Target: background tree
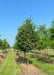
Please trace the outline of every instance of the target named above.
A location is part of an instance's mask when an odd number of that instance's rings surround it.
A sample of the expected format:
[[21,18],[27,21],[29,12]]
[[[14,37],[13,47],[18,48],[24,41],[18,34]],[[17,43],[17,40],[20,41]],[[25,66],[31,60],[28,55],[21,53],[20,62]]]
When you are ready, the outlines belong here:
[[2,51],[2,40],[0,38],[0,48]]
[[5,53],[6,49],[10,47],[10,46],[6,40],[7,39],[3,39],[2,42],[2,48]]
[[2,52],[5,52],[7,48],[10,48],[10,46],[8,42],[7,43],[6,39],[1,40],[0,38],[0,49],[4,51]]
[[39,50],[40,52],[42,48],[42,51],[45,47],[46,49],[46,24],[42,24],[44,25],[39,25],[38,30],[37,30],[39,33],[40,38],[38,42],[37,47]]
[[17,49],[18,49],[17,42],[15,42],[13,48],[14,46],[14,52],[16,48]]
[[54,49],[54,21],[52,21],[52,24],[50,30],[50,36],[51,44],[51,48]]
[[45,49],[45,55],[49,54],[48,53],[47,48],[51,47],[50,46],[50,32],[49,34],[50,28],[47,29],[46,26],[46,24],[42,24],[44,25],[39,25],[38,29],[36,30],[39,32],[40,40],[38,42],[37,47],[39,50],[40,52],[42,48],[42,50]]

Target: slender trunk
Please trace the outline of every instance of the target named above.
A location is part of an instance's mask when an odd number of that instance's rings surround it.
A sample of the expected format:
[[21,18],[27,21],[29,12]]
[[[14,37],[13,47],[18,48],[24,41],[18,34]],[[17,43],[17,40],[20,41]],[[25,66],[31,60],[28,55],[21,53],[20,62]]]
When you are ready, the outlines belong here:
[[3,49],[3,55],[5,53],[5,49]]
[[40,53],[38,54],[41,54],[41,50],[39,50]]
[[46,48],[45,50],[45,57],[46,55]]
[[29,54],[27,54],[27,65],[29,65]]
[[18,49],[17,52],[18,53],[19,53]]
[[15,53],[15,49],[14,47],[14,51]]
[[39,54],[41,54],[41,50],[39,50]]
[[40,49],[39,51],[39,56],[40,54]]
[[48,49],[47,51],[47,57],[48,55]]
[[24,62],[26,62],[26,53],[24,51]]

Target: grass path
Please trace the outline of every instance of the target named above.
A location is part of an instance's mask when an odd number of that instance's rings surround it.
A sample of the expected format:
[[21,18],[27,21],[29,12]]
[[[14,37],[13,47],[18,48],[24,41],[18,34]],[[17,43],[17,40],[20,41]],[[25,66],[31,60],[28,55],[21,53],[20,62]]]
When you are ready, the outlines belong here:
[[[14,49],[11,49],[6,58],[2,66],[0,71],[0,75],[16,75],[17,71],[17,65],[15,60],[15,56],[13,50]],[[19,74],[18,73],[18,75],[19,75]]]

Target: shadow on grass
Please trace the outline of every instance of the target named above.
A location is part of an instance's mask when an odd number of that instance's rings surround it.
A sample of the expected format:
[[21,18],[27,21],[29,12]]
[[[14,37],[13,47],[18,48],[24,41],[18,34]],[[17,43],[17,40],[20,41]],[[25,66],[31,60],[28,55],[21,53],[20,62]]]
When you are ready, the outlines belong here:
[[[41,54],[43,53],[32,51],[30,52],[32,53]],[[54,59],[54,55],[47,54],[46,56],[53,57]],[[43,55],[45,55],[44,53]]]
[[[24,59],[23,56],[22,56],[18,53],[16,53],[17,59],[16,57],[16,62],[19,63],[23,63],[27,64],[27,58]],[[50,63],[48,61],[44,61],[41,59],[36,58],[37,61],[41,63]],[[31,60],[29,60],[29,64],[32,64],[34,62]],[[30,56],[31,59],[35,57]]]
[[54,55],[48,55],[49,57],[53,57],[54,59]]
[[[19,63],[23,63],[27,64],[27,58],[23,58],[23,56],[18,53],[16,53],[16,62]],[[29,64],[32,64],[32,61],[29,60]]]
[[[35,57],[36,61],[37,61],[43,64],[43,63],[48,64],[46,63],[51,64],[49,63],[53,64],[49,61],[50,62],[46,61],[41,60],[43,59],[36,58]],[[31,56],[31,58],[35,58],[33,57]]]

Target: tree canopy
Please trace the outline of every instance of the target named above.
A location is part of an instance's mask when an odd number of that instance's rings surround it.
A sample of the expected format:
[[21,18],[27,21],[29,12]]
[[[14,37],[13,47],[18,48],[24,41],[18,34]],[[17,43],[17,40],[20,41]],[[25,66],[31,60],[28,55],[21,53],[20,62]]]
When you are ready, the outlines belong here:
[[54,49],[54,22],[53,20],[50,28],[46,28],[46,24],[40,25],[39,26],[35,25],[34,24],[31,19],[26,19],[26,21],[24,21],[23,25],[22,25],[18,28],[18,32],[16,36],[16,42],[15,46],[16,48],[25,52],[27,52],[33,49],[38,49],[39,50],[47,48],[51,48]]
[[6,39],[1,40],[0,38],[0,49],[4,50],[5,49],[10,48],[10,46],[8,42],[7,43]]
[[17,44],[19,49],[25,52],[25,53],[35,48],[36,45],[37,47],[37,41],[39,40],[39,36],[37,31],[35,31],[36,27],[36,25],[34,25],[31,19],[25,19],[27,20],[23,22],[25,23],[21,26],[20,27],[18,30],[18,32],[16,38]]

